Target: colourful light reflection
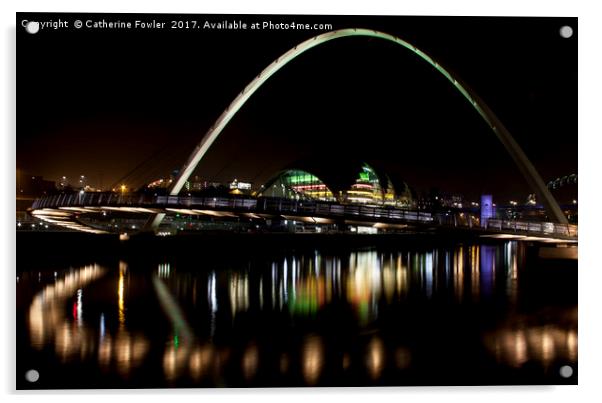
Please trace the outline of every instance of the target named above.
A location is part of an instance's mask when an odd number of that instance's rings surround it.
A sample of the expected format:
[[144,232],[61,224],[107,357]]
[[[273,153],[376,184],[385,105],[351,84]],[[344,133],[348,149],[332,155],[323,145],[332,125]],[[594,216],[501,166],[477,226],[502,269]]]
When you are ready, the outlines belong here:
[[[79,346],[82,337],[88,337],[86,328],[80,325],[74,331],[69,324],[69,320],[65,315],[66,308],[69,300],[76,294],[78,290],[105,274],[105,270],[98,265],[84,267],[70,272],[63,279],[57,278],[52,284],[48,285],[35,295],[29,309],[28,322],[31,345],[37,349],[42,349],[45,344],[54,342],[58,338],[62,339],[58,344],[62,352],[68,353],[66,345],[75,340]],[[76,324],[81,316],[81,299],[79,299],[80,304],[79,309],[77,301],[73,303],[71,315]]]
[[347,282],[346,292],[348,301],[355,306],[361,323],[365,324],[376,317],[377,313],[377,303],[380,297],[382,289],[381,266],[378,254],[374,251],[367,252],[353,253],[350,256],[350,264]]
[[492,294],[495,281],[495,273],[496,247],[488,245],[481,245],[480,248],[480,279],[481,289],[485,298]]

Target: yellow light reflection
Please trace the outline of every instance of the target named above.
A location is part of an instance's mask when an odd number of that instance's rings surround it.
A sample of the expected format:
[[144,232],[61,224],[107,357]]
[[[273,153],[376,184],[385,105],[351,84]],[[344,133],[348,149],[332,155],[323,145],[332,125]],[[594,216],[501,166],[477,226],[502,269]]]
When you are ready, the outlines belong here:
[[370,375],[373,379],[377,379],[381,374],[384,367],[384,346],[382,341],[379,337],[374,337],[370,342],[368,346],[366,358],[366,366]]
[[351,364],[351,358],[349,353],[344,353],[343,355],[342,362],[342,366],[343,370],[348,370]]
[[408,348],[402,347],[400,347],[396,350],[395,355],[395,360],[396,364],[399,369],[406,369],[410,367],[412,357],[411,356],[411,352]]
[[128,332],[124,330],[119,330],[115,338],[112,348],[113,353],[112,356],[116,364],[118,372],[124,375],[129,375],[132,369],[140,365],[148,350],[149,346],[148,342],[143,337],[134,337]]
[[541,352],[542,360],[545,364],[550,363],[553,359],[555,355],[555,350],[554,341],[549,327],[545,327],[542,331],[541,336],[541,346],[542,354]]
[[316,336],[311,336],[306,339],[303,347],[302,358],[302,371],[305,382],[309,385],[313,385],[316,384],[320,377],[323,366],[323,354],[324,354],[322,342],[320,338]]
[[388,258],[383,266],[382,277],[384,293],[388,303],[391,303],[393,299],[396,287],[396,272],[391,262]]
[[177,379],[182,373],[184,368],[189,366],[189,355],[190,351],[186,348],[178,348],[174,345],[166,347],[163,359],[163,368],[165,376],[168,381],[173,381]]
[[235,317],[238,312],[246,312],[249,308],[249,283],[247,274],[232,273],[229,283],[229,293],[232,317]]
[[108,369],[111,363],[111,359],[113,354],[112,348],[113,344],[110,336],[105,336],[99,345],[98,352],[98,360],[100,367],[104,369]]
[[509,328],[502,328],[484,337],[485,344],[498,362],[517,368],[521,367],[529,361],[536,361],[548,367],[553,363],[559,361],[570,363],[577,361],[577,344],[576,331],[570,328],[566,328],[555,325],[548,325],[544,326],[523,326],[517,329]]
[[124,293],[124,289],[125,273],[127,269],[127,264],[121,260],[119,263],[119,269],[118,292],[118,317],[120,326],[124,326],[125,322],[125,312]]
[[211,370],[211,367],[213,363],[213,349],[210,345],[206,345],[194,349],[190,356],[190,360],[189,365],[191,377],[195,380],[198,380]]
[[[84,267],[68,273],[64,278],[56,280],[53,284],[49,284],[34,296],[28,312],[28,327],[32,347],[40,350],[47,344],[55,344],[56,352],[65,359],[69,359],[84,346],[89,346],[87,338],[91,337],[80,316],[80,325],[73,330],[69,319],[64,315],[67,311],[66,306],[69,300],[75,296],[77,289],[81,289],[104,274],[106,270],[96,265]],[[73,320],[78,321],[77,315],[82,313],[76,309],[76,316]]]
[[256,375],[259,359],[259,354],[258,349],[256,345],[249,345],[243,354],[242,363],[242,369],[244,377],[248,380],[252,378]]
[[577,359],[577,332],[575,331],[569,331],[567,335],[566,341],[568,356],[571,361],[576,361]]
[[[100,335],[83,320],[77,305],[75,311],[66,309],[67,302],[74,297],[74,294],[105,274],[106,270],[98,265],[84,267],[69,273],[62,279],[58,279],[52,284],[47,286],[34,297],[29,313],[29,329],[33,348],[41,349],[46,345],[52,345],[57,356],[62,362],[83,361],[91,359],[97,359],[101,369],[108,371],[115,366],[120,375],[126,376],[130,373],[131,369],[140,365],[148,349],[148,343],[143,336],[133,336],[120,329],[115,337],[105,333],[104,326],[101,321]],[[64,314],[71,311],[73,318]]]
[[407,296],[409,289],[409,282],[410,284],[409,276],[409,272],[407,266],[403,264],[402,254],[398,254],[396,261],[396,290],[400,298]]
[[458,301],[462,301],[464,294],[464,250],[463,246],[459,246],[454,252],[454,293]]
[[472,295],[475,300],[479,300],[480,290],[480,247],[475,245],[470,247],[471,261],[471,289]]
[[285,353],[283,353],[280,358],[280,370],[283,374],[287,373],[289,369],[290,361],[288,355]]

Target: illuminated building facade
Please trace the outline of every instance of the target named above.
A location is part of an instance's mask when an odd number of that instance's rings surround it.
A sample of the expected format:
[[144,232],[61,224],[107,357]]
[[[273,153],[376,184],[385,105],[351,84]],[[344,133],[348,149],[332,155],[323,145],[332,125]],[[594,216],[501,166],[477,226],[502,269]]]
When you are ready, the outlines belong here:
[[408,186],[403,182],[403,192],[396,192],[391,180],[386,176],[386,188],[374,169],[367,164],[363,164],[356,177],[350,185],[329,185],[312,173],[297,169],[286,170],[267,183],[259,193],[260,196],[286,198],[298,200],[313,200],[339,202],[354,204],[381,205],[388,205],[400,207],[412,207],[412,197]]
[[331,191],[324,182],[314,175],[305,171],[292,169],[281,173],[267,184],[264,190],[260,192],[260,195],[266,197],[275,197],[302,200],[336,201],[335,197]]
[[[373,169],[366,165],[363,165],[359,173],[358,177],[350,189],[346,191],[346,201],[353,204],[383,204],[386,190],[381,187],[379,178],[375,173]],[[391,201],[394,197],[393,192],[389,192]]]
[[493,206],[492,195],[481,195],[481,203],[480,208],[481,206],[480,222],[482,227],[487,227],[488,219],[495,217],[494,204]]
[[245,194],[250,194],[252,187],[252,183],[239,181],[235,179],[229,184],[230,194],[242,195]]

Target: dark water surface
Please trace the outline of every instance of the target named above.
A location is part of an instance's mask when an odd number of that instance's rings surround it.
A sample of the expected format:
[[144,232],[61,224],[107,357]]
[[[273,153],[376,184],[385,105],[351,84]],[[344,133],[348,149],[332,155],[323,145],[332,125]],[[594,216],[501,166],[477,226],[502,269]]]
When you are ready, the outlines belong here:
[[[293,386],[540,384],[577,383],[577,267],[576,260],[540,260],[525,243],[510,242],[467,243],[444,246],[421,246],[283,249],[249,255],[236,250],[193,250],[167,259],[131,258],[93,261],[86,265],[40,264],[17,271],[17,388]],[[39,382],[29,384],[22,375],[31,368],[40,372]],[[559,368],[569,364],[575,372],[568,378],[560,377]]]

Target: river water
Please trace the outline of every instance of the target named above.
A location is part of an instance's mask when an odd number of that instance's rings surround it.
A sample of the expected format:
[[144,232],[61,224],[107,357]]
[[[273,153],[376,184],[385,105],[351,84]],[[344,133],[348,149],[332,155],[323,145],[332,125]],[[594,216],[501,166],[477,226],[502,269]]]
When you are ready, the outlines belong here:
[[[177,257],[145,259],[133,258],[99,260],[77,265],[42,263],[17,271],[17,388],[219,387],[284,386],[455,385],[506,384],[576,384],[577,378],[577,261],[538,259],[537,249],[525,243],[512,241],[490,243],[467,243],[433,246],[419,245],[392,247],[284,249],[254,254],[195,251]],[[27,382],[24,374],[33,368],[40,376],[36,382]],[[573,370],[567,378],[567,365]]]

